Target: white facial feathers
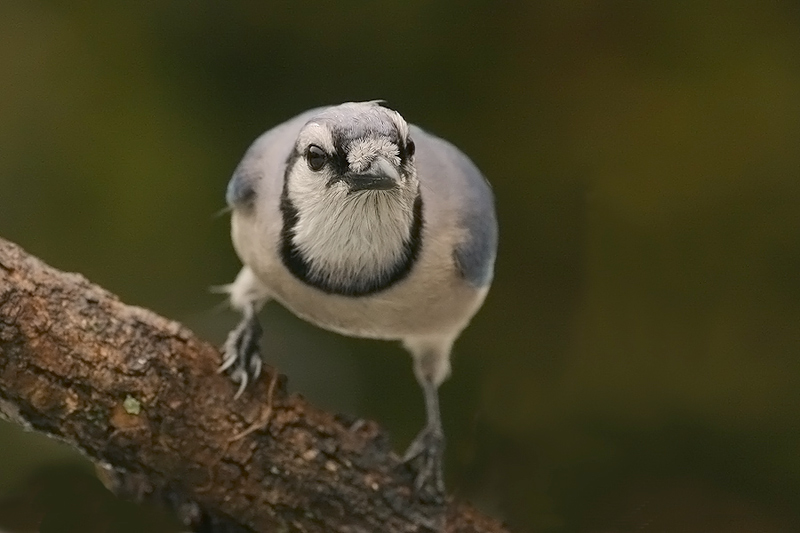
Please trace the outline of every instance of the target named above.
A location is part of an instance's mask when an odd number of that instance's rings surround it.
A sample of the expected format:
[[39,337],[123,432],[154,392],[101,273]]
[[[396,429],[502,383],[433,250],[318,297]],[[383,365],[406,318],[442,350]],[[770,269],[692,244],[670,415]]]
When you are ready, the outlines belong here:
[[300,132],[296,145],[298,148],[303,149],[313,144],[320,146],[326,153],[333,153],[335,149],[331,130],[323,124],[310,122]]

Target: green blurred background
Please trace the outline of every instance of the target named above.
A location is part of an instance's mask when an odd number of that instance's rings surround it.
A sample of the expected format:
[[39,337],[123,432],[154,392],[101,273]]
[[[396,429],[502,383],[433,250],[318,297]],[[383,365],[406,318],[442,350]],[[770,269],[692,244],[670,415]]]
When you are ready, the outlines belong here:
[[[329,3],[194,0],[109,2],[0,0],[0,234],[61,269],[78,271],[125,299],[183,322],[217,344],[236,320],[206,288],[230,281],[240,266],[229,242],[227,216],[218,216],[228,178],[249,143],[265,129],[307,108],[341,101],[384,98],[408,119],[455,142],[481,167],[495,188],[501,231],[496,281],[484,307],[456,346],[453,377],[442,388],[449,488],[522,532],[771,532],[800,530],[800,3],[756,0],[640,2],[349,1]],[[267,359],[290,377],[290,386],[325,408],[380,420],[401,450],[423,423],[423,401],[404,351],[396,345],[343,338],[311,327],[274,305],[264,311]],[[83,459],[61,446],[5,423],[0,426],[0,527],[45,514],[49,532],[81,522],[80,531],[156,531],[157,516],[132,510],[100,491]]]

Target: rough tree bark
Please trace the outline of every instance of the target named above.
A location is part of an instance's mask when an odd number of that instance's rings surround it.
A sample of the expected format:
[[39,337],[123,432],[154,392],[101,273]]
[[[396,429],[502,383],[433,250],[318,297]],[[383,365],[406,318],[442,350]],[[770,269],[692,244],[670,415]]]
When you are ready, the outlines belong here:
[[220,357],[216,348],[198,339],[186,327],[141,308],[124,305],[118,298],[77,274],[59,272],[10,243],[0,239],[0,416],[69,443],[97,462],[108,484],[124,496],[169,505],[187,525],[197,531],[402,532],[441,530],[449,532],[504,532],[504,527],[465,504],[450,500],[444,507],[417,501],[411,490],[412,475],[391,451],[385,435],[374,422],[354,422],[317,409],[297,395],[287,396],[281,379],[269,371],[240,400],[233,401],[234,385],[216,372]]

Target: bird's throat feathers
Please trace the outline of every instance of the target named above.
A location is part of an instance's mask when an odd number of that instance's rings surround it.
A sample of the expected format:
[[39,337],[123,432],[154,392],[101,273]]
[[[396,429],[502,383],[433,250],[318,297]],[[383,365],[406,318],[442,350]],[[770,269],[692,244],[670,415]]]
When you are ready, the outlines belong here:
[[413,197],[407,198],[395,191],[368,191],[349,193],[342,189],[330,190],[323,200],[307,194],[295,194],[285,186],[281,200],[281,209],[283,220],[281,251],[284,264],[301,281],[329,293],[351,296],[367,295],[386,289],[406,276],[413,266],[419,252],[422,221],[422,199],[417,191]]

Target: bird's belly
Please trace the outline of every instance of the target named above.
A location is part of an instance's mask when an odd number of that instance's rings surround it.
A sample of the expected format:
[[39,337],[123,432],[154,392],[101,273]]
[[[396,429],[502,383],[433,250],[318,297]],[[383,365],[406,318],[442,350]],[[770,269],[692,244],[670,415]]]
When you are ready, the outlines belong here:
[[260,276],[270,290],[275,299],[299,317],[318,326],[344,335],[391,340],[420,336],[456,335],[463,329],[480,306],[487,291],[474,288],[454,276],[423,284],[411,277],[387,289],[371,295],[354,297],[329,294],[300,282],[284,269],[276,269],[268,275]]

